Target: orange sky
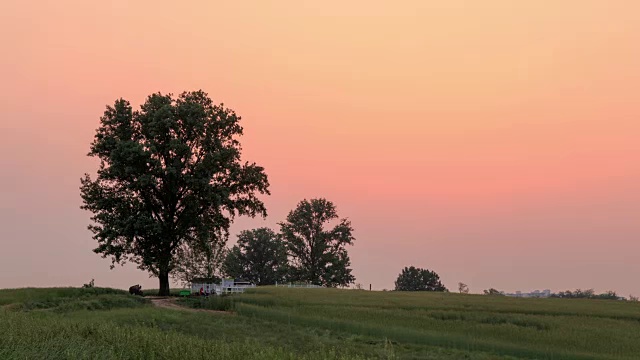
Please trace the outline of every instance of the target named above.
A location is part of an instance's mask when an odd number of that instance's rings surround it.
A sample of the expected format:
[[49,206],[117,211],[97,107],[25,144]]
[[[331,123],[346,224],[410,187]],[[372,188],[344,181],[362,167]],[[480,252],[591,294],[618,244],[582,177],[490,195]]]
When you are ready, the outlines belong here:
[[640,220],[640,1],[509,1],[297,1],[110,1],[98,6],[89,1],[58,1],[4,2],[0,4],[0,192],[0,287],[78,285],[95,277],[97,285],[125,287],[133,283],[156,287],[157,282],[131,266],[109,271],[107,261],[89,251],[95,246],[86,228],[89,214],[79,210],[79,177],[96,169],[96,163],[85,156],[104,106],[121,96],[138,104],[150,93],[202,89],[242,115],[246,134],[243,140],[245,158],[265,166],[272,184],[272,196],[266,200],[270,215],[266,221],[241,219],[233,230],[276,224],[303,198],[323,196],[335,202],[341,215],[351,218],[358,242],[350,251],[357,282],[389,289],[402,266],[413,265],[436,270],[450,289],[463,280],[475,293],[491,286],[506,290],[589,288],[639,294]]

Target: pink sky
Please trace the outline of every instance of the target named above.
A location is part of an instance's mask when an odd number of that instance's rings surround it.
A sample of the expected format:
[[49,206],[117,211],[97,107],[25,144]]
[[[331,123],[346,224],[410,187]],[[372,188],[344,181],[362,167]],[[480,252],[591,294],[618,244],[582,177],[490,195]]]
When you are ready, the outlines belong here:
[[3,2],[0,6],[0,79],[0,287],[80,285],[94,277],[98,286],[126,287],[134,283],[157,288],[157,282],[131,265],[111,271],[108,262],[90,251],[96,246],[87,230],[89,214],[79,209],[79,177],[96,169],[96,162],[85,155],[105,105],[122,96],[138,105],[149,93],[202,89],[243,116],[245,158],[265,166],[272,185],[268,220],[240,219],[233,230],[276,225],[302,198],[325,197],[337,204],[340,215],[351,218],[357,240],[350,252],[357,281],[377,289],[390,288],[402,267],[412,265],[436,270],[450,289],[462,280],[476,293],[490,287],[507,290],[596,288],[640,295],[640,105],[640,1],[509,1],[272,1],[110,1],[96,7],[92,1],[59,1]]

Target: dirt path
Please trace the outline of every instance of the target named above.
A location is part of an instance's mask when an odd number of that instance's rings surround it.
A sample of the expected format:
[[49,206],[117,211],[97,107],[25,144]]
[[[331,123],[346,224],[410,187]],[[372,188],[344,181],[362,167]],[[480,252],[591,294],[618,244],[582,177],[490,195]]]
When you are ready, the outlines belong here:
[[145,298],[150,300],[154,306],[162,308],[192,312],[203,312],[208,313],[229,315],[231,313],[224,311],[211,310],[190,308],[178,305],[176,302],[177,298],[167,297],[160,297],[150,296]]

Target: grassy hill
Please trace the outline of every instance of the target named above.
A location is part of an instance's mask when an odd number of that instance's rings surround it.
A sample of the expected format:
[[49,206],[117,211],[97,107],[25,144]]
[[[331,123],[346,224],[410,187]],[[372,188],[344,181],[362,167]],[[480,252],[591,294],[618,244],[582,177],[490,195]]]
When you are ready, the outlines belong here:
[[[520,299],[474,295],[380,292],[349,290],[260,288],[242,295],[222,298],[180,300],[185,310],[156,308],[146,299],[131,296],[121,290],[98,288],[87,289],[55,288],[0,290],[0,359],[46,358],[51,359],[209,359],[480,359],[637,359],[640,352],[640,304],[620,301],[550,299]],[[190,308],[231,310],[231,314],[197,311]]]

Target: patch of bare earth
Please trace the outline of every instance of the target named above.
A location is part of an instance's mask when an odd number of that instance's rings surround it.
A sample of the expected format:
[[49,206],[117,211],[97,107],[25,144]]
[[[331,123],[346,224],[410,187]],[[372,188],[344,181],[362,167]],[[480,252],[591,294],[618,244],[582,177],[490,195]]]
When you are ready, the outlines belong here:
[[145,297],[150,300],[151,300],[152,304],[157,307],[169,309],[186,311],[193,312],[202,312],[218,314],[223,314],[227,315],[231,314],[230,312],[213,310],[202,309],[198,309],[190,308],[179,305],[176,303],[177,299],[169,297]]

